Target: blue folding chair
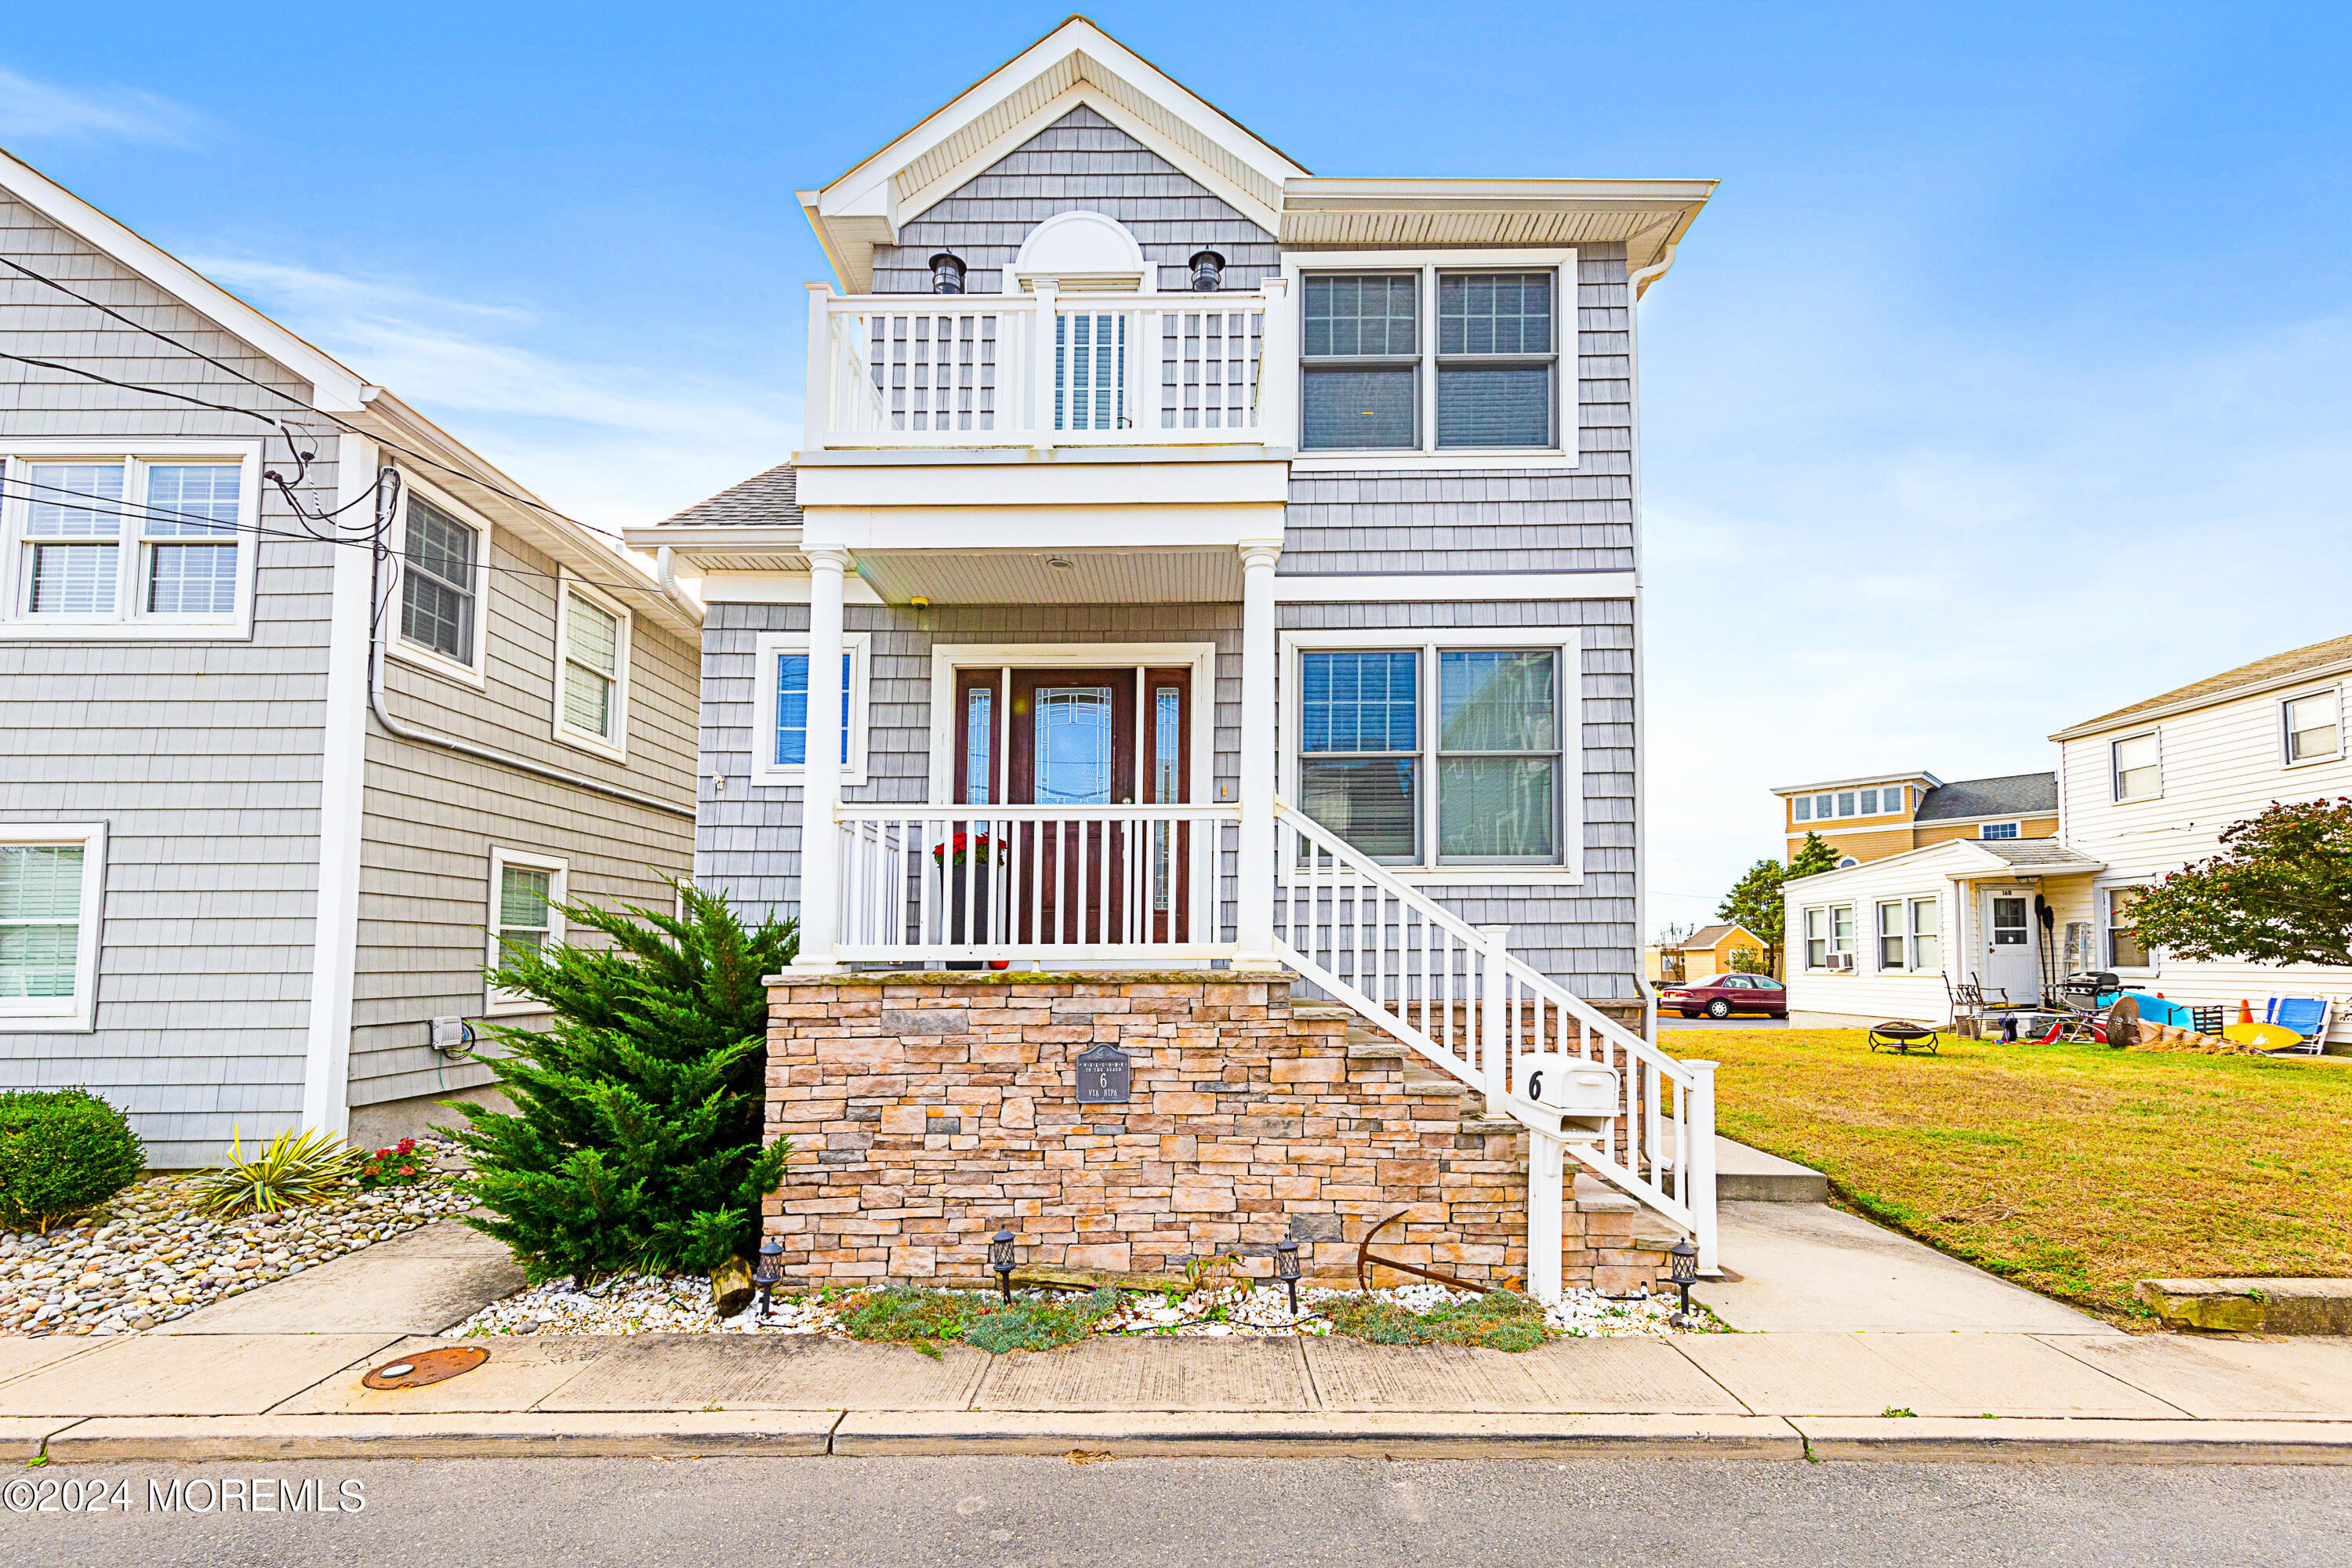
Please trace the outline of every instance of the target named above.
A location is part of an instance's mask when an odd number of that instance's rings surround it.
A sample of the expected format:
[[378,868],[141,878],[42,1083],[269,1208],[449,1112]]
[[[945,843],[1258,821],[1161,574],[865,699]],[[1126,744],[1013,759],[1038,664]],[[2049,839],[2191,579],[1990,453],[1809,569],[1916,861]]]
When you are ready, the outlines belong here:
[[2273,997],[2267,1002],[2264,1022],[2294,1030],[2299,1036],[2299,1045],[2263,1054],[2322,1054],[2332,1011],[2332,1002],[2326,998],[2296,997]]

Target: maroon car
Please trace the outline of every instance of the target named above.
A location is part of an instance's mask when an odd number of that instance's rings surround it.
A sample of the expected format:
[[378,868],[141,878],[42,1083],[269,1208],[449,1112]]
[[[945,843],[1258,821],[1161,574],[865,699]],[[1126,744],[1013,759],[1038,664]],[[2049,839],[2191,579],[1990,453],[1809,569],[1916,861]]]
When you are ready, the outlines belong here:
[[1774,1016],[1785,1016],[1787,1009],[1785,986],[1776,979],[1759,974],[1726,973],[1694,984],[1661,987],[1659,994],[1661,1010],[1673,1009],[1687,1019],[1705,1016],[1719,1020],[1738,1013],[1759,1013]]

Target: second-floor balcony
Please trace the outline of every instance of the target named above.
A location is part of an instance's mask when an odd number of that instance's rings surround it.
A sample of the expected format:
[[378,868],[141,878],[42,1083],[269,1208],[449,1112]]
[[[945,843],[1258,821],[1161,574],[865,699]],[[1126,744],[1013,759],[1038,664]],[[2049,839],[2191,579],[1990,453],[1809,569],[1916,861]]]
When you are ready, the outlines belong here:
[[1253,289],[1207,293],[1066,292],[1044,280],[1031,291],[997,295],[840,295],[812,286],[806,447],[812,449],[1224,446],[1264,446],[1269,432],[1289,432],[1291,420],[1273,404],[1284,379],[1261,376],[1261,365],[1285,363],[1288,330],[1279,278]]

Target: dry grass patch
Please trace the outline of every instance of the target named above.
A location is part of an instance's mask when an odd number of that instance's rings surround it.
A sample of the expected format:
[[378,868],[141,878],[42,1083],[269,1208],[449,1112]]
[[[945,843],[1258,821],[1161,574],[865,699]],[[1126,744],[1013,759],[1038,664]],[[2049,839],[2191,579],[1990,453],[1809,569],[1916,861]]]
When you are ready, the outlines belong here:
[[2113,1315],[2146,1315],[2130,1293],[2140,1278],[2352,1277],[2352,1060],[2209,1057],[1947,1039],[1938,1057],[1871,1054],[1860,1030],[1671,1031],[1661,1040],[1675,1056],[1718,1060],[1718,1128],[1726,1136],[1825,1172],[1840,1195],[1861,1211],[2036,1290]]

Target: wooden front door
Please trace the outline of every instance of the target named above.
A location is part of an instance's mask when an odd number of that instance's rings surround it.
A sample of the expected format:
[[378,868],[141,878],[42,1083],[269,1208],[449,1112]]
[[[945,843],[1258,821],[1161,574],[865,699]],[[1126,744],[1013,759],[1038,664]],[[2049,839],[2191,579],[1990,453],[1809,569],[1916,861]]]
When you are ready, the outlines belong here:
[[[1135,673],[1131,668],[1011,670],[1006,788],[1007,805],[1084,806],[1133,805],[1136,799]],[[1098,820],[1030,824],[1022,831],[1020,862],[1035,868],[1015,892],[1023,909],[1015,929],[1038,932],[1039,939],[1069,945],[1125,942],[1121,890],[1126,866],[1119,836]]]

